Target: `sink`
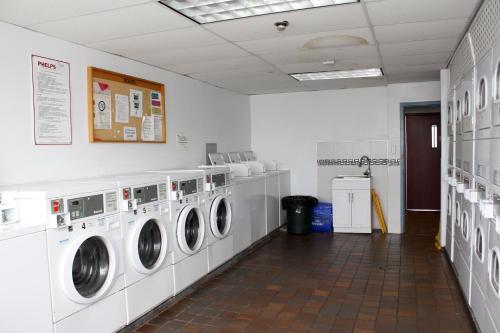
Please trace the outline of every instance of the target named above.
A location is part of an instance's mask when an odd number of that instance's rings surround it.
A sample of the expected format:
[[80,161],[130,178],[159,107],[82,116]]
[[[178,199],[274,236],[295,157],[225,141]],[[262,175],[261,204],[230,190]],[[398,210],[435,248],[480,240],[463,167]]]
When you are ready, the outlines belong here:
[[370,176],[364,175],[339,175],[336,177],[335,178],[343,179],[354,178],[352,179],[366,178],[370,178]]
[[332,189],[352,189],[369,190],[371,187],[371,177],[363,175],[339,175],[332,180]]

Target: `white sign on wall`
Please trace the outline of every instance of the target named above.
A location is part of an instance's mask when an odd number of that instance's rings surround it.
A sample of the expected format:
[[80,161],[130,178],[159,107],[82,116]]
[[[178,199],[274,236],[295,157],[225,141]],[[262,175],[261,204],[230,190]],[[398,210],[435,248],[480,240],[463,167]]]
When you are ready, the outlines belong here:
[[179,149],[187,149],[189,145],[189,140],[187,136],[185,135],[180,134],[176,134],[176,148]]
[[70,145],[72,142],[71,117],[70,75],[70,67],[69,63],[53,59],[32,55],[32,74],[33,96],[34,120],[34,134],[35,144],[40,145]]

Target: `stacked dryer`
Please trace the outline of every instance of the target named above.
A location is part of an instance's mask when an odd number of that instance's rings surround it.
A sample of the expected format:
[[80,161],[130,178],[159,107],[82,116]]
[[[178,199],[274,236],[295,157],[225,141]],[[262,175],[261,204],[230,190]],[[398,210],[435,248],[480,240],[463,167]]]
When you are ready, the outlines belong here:
[[[451,216],[456,215],[455,228],[452,232],[453,244],[451,255],[460,283],[481,332],[488,333],[500,332],[500,245],[500,28],[498,24],[500,13],[497,0],[486,0],[457,51],[458,56],[452,60],[452,67],[455,71],[450,85],[455,87],[455,105],[457,110],[456,125],[456,192],[455,205],[452,209]],[[450,247],[449,235],[445,246]],[[449,125],[450,138],[453,129]],[[458,70],[463,70],[461,76]],[[466,68],[471,64],[472,69]]]
[[52,319],[54,332],[82,333],[87,332],[98,332],[107,333],[116,331],[126,325],[122,238],[119,217],[117,188],[114,183],[86,184],[69,182],[43,183],[20,187],[10,192],[19,205],[19,216],[24,221],[37,221],[46,223],[48,264],[52,305]]
[[500,150],[500,27],[497,31],[497,40],[491,52],[488,53],[478,67],[478,93],[479,97],[478,110],[478,146],[481,145],[481,151],[486,151],[478,161],[478,175],[484,175],[485,183],[490,184],[486,188],[486,195],[479,202],[480,215],[484,230],[489,226],[489,230],[485,236],[488,240],[486,258],[483,264],[486,268],[486,278],[483,296],[486,301],[486,308],[484,332],[500,331],[500,293],[500,158],[499,154]]
[[475,69],[471,68],[464,73],[456,88],[457,112],[457,139],[456,148],[457,160],[456,211],[455,245],[454,262],[458,278],[468,302],[470,298],[471,268],[471,261],[472,247],[471,236],[474,220],[474,204],[471,195],[475,187],[473,175],[474,159],[474,139],[473,116],[474,103],[473,99],[474,93],[473,86]]
[[445,249],[451,262],[454,262],[454,251],[455,247],[454,244],[455,234],[454,236],[455,228],[454,228],[456,209],[455,211],[456,191],[456,170],[455,166],[456,156],[456,126],[455,95],[454,89],[451,89],[448,95],[448,104],[447,108],[448,124],[447,128],[448,154],[447,183],[447,213],[446,236],[446,244]]

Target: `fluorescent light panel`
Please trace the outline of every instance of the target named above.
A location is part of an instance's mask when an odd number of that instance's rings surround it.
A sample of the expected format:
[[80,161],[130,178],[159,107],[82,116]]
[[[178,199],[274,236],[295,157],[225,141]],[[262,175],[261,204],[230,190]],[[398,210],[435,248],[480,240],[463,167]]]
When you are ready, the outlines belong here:
[[159,2],[165,5],[187,17],[201,24],[261,15],[304,9],[359,2],[359,0],[161,0]]
[[382,77],[384,72],[379,68],[372,68],[368,69],[360,69],[354,70],[336,71],[314,72],[304,73],[300,73],[288,74],[299,81],[324,80],[338,79],[357,78]]

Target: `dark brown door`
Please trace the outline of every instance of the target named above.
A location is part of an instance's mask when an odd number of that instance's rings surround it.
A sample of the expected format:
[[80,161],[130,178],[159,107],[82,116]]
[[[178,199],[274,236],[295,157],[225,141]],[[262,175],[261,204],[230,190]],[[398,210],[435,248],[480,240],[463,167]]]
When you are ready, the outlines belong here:
[[406,210],[440,210],[440,158],[441,154],[440,131],[440,113],[427,113],[425,114],[408,114],[405,116],[406,138]]

